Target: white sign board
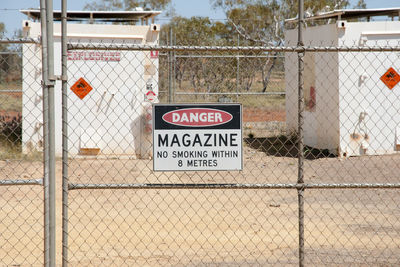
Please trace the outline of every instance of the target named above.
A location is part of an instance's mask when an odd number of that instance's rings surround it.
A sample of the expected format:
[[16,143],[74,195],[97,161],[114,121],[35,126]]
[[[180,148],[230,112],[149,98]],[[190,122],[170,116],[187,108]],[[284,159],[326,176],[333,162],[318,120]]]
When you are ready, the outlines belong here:
[[154,171],[187,171],[232,170],[242,170],[243,166],[242,155],[242,109],[240,104],[153,104],[153,165]]

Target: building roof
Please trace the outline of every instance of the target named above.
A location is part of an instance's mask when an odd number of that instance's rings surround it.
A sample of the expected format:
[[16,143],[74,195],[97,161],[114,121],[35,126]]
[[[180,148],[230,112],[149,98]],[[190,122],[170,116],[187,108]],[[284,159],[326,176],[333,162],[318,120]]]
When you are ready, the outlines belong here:
[[[141,20],[152,19],[161,13],[161,11],[133,10],[135,11],[67,11],[67,19],[70,21],[93,20],[97,20],[114,22],[135,21]],[[20,12],[35,20],[40,19],[40,9],[27,9],[23,10],[20,10]],[[53,16],[55,21],[61,20],[61,10],[54,10]]]
[[[368,18],[376,16],[383,16],[394,17],[398,16],[400,21],[400,6],[395,8],[387,8],[365,9],[342,9],[325,12],[321,12],[307,17],[304,19],[307,21],[322,19],[328,19],[335,18],[338,20],[342,20],[360,18]],[[299,18],[295,18],[287,19],[286,22],[297,22]]]

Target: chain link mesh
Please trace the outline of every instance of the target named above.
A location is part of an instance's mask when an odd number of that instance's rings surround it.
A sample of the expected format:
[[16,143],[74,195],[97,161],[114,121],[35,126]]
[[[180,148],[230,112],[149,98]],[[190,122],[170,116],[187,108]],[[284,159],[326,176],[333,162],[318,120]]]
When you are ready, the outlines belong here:
[[[134,126],[146,130],[148,102],[144,101],[150,79],[143,77],[152,54],[151,49],[129,48],[107,50],[102,44],[100,51],[119,52],[121,69],[112,62],[86,61],[72,61],[70,69],[84,69],[83,74],[97,90],[87,95],[86,103],[109,103],[103,106],[103,115],[95,108],[77,112],[82,103],[73,93],[69,94],[69,116],[80,121],[86,116],[89,126],[97,130],[89,139],[100,154],[95,156],[71,155],[69,170],[71,187],[69,209],[73,212],[69,218],[70,262],[79,265],[224,265],[296,265],[298,261],[298,202],[296,190],[287,189],[206,189],[209,184],[285,185],[295,189],[298,176],[297,99],[297,50],[289,48],[278,48],[272,51],[247,48],[157,48],[159,55],[152,78],[152,87],[161,103],[212,103],[240,102],[243,106],[244,171],[162,172],[152,172],[152,147],[144,130],[141,135],[135,135]],[[362,107],[369,106],[368,114],[387,112],[388,108],[382,109],[383,102],[392,108],[397,99],[380,79],[389,66],[396,66],[396,46],[389,52],[359,51],[354,47],[348,50],[320,46],[315,53],[311,48],[304,53],[305,71],[304,179],[305,223],[305,262],[312,265],[341,264],[398,264],[397,225],[395,218],[396,189],[353,189],[371,184],[396,183],[399,172],[393,143],[395,130],[391,129],[391,135],[380,135],[393,116],[389,116],[386,123],[368,121],[369,127],[370,147],[360,156],[343,155],[350,145],[350,134],[366,135],[357,124]],[[367,84],[359,84],[360,75],[354,75],[354,66],[362,66],[369,76]],[[372,144],[372,134],[377,148],[382,148],[385,142],[391,143],[390,151],[383,156]],[[69,138],[70,151],[79,146],[78,138]],[[115,126],[119,135],[113,135],[112,142],[103,142],[112,131]],[[203,189],[184,188],[186,183],[204,185]],[[313,184],[320,188],[334,188],[341,184],[340,189],[307,189],[307,184]],[[69,75],[74,82],[82,74],[70,71]],[[70,50],[79,52],[96,50],[96,44],[90,44],[87,50]],[[77,134],[88,130],[71,127],[70,132]],[[372,106],[382,92],[387,96]],[[119,128],[125,123],[129,125],[131,132]],[[118,147],[129,139],[131,145]],[[174,185],[183,185],[181,189],[172,189]],[[113,123],[106,125],[107,118]],[[373,63],[375,68],[366,68]]]
[[[378,41],[361,47],[358,43],[338,47],[309,42],[304,48],[286,47],[268,48],[234,47],[140,47],[127,44],[119,47],[114,44],[82,44],[78,47],[70,46],[68,65],[68,184],[68,261],[72,266],[127,265],[131,266],[200,265],[297,265],[299,250],[298,190],[304,190],[305,264],[312,265],[394,265],[399,263],[399,228],[397,216],[399,166],[398,162],[398,84],[387,86],[398,77],[390,69],[400,72],[399,43]],[[1,237],[4,245],[0,248],[1,264],[38,265],[42,264],[43,240],[43,191],[41,187],[20,184],[43,176],[42,148],[42,120],[40,50],[37,44],[24,44],[24,54],[18,49],[3,49],[14,56],[1,57],[1,170]],[[152,172],[151,102],[146,100],[149,90],[156,94],[156,103],[222,103],[237,102],[243,104],[243,156],[244,166],[243,171]],[[298,52],[304,52],[304,152],[304,185],[298,185]],[[56,124],[56,154],[61,154],[61,115]],[[61,91],[56,89],[56,114],[61,114]],[[79,85],[85,90],[71,90],[81,77],[90,87]],[[61,207],[61,179],[58,180],[57,206]],[[57,176],[61,177],[61,159],[57,163]]]
[[[41,133],[41,112],[33,113],[36,106],[42,103],[34,95],[25,95],[23,100],[23,88],[30,87],[36,87],[41,88],[40,82],[35,79],[22,80],[23,72],[27,71],[26,64],[34,64],[41,59],[22,52],[22,45],[10,40],[0,44],[0,196],[0,238],[1,242],[0,251],[0,266],[38,266],[43,265],[43,244],[44,240],[43,233],[43,190],[41,186],[43,177],[42,149],[23,150],[29,146],[29,139],[33,136],[23,136],[23,128],[30,128]],[[27,49],[35,50],[38,46],[34,44],[29,44]],[[24,116],[31,116],[32,120],[22,122]],[[36,93],[40,94],[41,90]]]

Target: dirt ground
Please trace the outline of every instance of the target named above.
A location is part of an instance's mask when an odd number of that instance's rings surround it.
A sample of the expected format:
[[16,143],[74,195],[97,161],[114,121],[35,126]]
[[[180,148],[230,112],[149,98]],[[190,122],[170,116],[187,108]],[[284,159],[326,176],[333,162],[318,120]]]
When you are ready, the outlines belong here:
[[286,119],[286,115],[285,110],[272,110],[268,108],[260,108],[246,107],[246,105],[243,109],[243,121],[246,122],[255,122],[276,121],[285,121]]
[[[244,108],[243,117],[243,121],[246,122],[254,122],[275,121],[285,121],[286,116],[284,110],[270,110],[266,108],[250,108],[246,107]],[[10,117],[16,117],[21,116],[21,112],[12,111],[0,110],[0,116],[4,116],[6,115]]]
[[[298,198],[296,190],[186,189],[127,189],[115,190],[106,189],[102,190],[70,190],[68,205],[68,258],[70,266],[262,266],[268,265],[283,266],[298,265]],[[331,189],[319,190],[305,190],[305,263],[309,266],[399,266],[400,262],[400,190],[378,189]],[[244,170],[239,172],[205,172],[153,173],[151,160],[83,158],[70,159],[69,170],[70,183],[295,183],[297,178],[297,159],[289,155],[281,156],[249,146],[244,147]],[[43,266],[43,191],[41,186],[0,186],[0,266]],[[400,178],[399,155],[359,157],[343,159],[323,157],[305,162],[305,180],[310,183],[369,182],[398,182]],[[29,179],[42,177],[43,167],[39,161],[0,161],[0,175],[2,179]],[[61,162],[57,160],[57,264],[61,265],[61,227],[62,223],[61,178]]]

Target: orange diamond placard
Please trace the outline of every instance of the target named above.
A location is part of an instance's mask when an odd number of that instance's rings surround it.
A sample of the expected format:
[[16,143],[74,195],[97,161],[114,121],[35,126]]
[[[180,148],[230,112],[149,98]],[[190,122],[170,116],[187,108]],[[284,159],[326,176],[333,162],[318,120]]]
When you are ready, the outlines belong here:
[[86,82],[82,77],[73,85],[72,85],[70,89],[81,99],[82,99],[93,89],[88,82]]
[[380,78],[383,83],[390,89],[392,89],[400,80],[400,76],[392,67],[390,68],[389,68],[385,74]]

